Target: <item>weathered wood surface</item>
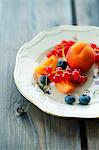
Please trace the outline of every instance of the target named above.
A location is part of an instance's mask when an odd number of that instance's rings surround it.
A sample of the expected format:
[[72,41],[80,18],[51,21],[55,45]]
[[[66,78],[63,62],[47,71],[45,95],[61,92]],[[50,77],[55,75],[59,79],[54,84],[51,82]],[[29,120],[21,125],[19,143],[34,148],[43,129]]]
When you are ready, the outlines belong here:
[[63,119],[55,117],[50,116],[44,113],[34,106],[30,105],[28,112],[21,116],[17,117],[16,114],[16,110],[17,106],[21,105],[25,105],[28,103],[21,95],[16,88],[13,78],[13,71],[15,63],[15,58],[18,50],[21,45],[35,36],[39,32],[50,27],[62,24],[71,24],[72,22],[71,8],[71,4],[70,0],[58,0],[56,1],[50,0],[0,0],[0,150],[58,150],[62,149],[63,150],[67,149],[72,150],[81,150],[80,136],[79,125],[78,120],[74,119]]
[[80,25],[92,25],[99,26],[99,1],[97,0],[75,0],[75,5],[76,13],[77,23]]
[[93,25],[99,25],[99,12],[98,14],[99,7],[98,0],[45,0],[0,0],[0,150],[66,150],[81,150],[79,149],[99,150],[99,124],[98,120],[94,119],[86,120],[59,118],[48,115],[44,113],[37,108],[31,104],[30,105],[28,112],[18,117],[16,115],[16,108],[21,105],[25,106],[30,103],[20,94],[16,88],[13,78],[13,71],[15,63],[15,59],[17,52],[21,45],[31,39],[40,32],[51,27],[63,24]]

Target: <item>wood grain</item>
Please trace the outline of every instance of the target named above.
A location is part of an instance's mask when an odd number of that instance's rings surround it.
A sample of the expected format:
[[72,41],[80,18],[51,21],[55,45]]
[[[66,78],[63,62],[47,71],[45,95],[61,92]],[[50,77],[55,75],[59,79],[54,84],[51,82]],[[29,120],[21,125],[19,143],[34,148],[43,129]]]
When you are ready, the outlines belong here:
[[80,25],[92,25],[99,26],[99,12],[98,14],[99,8],[99,1],[97,0],[75,0],[76,13],[77,17],[77,23]]
[[98,117],[97,119],[87,120],[86,123],[86,131],[87,135],[88,147],[89,150],[98,150],[99,148],[99,122]]
[[14,83],[13,76],[13,71],[15,63],[15,58],[18,50],[21,45],[32,38],[39,32],[50,27],[62,24],[71,24],[72,19],[71,14],[71,6],[69,0],[59,0],[55,1],[51,0],[8,0],[0,0],[0,150],[58,150],[62,149],[63,150],[67,149],[72,150],[81,150],[79,128],[78,120],[71,119],[69,120],[50,116],[44,113],[34,106],[30,105],[28,112],[18,117],[16,115],[16,107],[20,105],[27,105],[28,102],[22,96],[18,91]]
[[[99,12],[98,14],[99,8],[99,1],[97,0],[85,0],[81,1],[77,0],[75,2],[76,9],[77,19],[77,23],[80,25],[92,25],[99,26]],[[87,146],[89,150],[98,150],[99,148],[99,123],[98,118],[96,119],[91,119],[85,120],[86,135],[87,137],[86,136],[87,140]]]

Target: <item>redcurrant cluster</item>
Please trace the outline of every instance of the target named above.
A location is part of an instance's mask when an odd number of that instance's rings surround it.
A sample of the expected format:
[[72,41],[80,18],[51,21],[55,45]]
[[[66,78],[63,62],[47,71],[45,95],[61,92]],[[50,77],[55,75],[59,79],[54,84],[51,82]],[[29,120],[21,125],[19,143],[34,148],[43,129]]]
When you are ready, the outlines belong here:
[[54,70],[50,67],[48,65],[45,69],[46,71],[46,73],[48,77],[51,81],[51,82],[60,83],[62,81],[66,82],[64,81],[70,81],[77,84],[84,84],[87,80],[87,76],[81,75],[81,71],[79,69],[75,69],[73,70],[70,68],[64,70],[60,67],[57,67],[56,70]]
[[49,52],[48,52],[47,56],[48,58],[52,56],[53,55],[60,57],[63,57],[62,50],[63,48],[64,52],[65,56],[66,55],[69,49],[75,42],[73,41],[68,41],[64,40],[59,44],[58,44],[53,48],[55,49],[53,49]]

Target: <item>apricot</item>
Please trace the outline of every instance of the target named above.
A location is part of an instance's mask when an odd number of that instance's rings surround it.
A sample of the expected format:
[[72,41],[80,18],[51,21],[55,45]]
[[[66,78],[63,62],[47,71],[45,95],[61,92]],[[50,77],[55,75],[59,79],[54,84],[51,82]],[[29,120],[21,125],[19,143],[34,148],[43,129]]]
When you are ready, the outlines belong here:
[[76,85],[72,84],[71,82],[67,81],[66,82],[62,81],[61,83],[56,83],[56,85],[55,85],[57,90],[62,93],[65,94],[69,94],[75,91],[76,89]]
[[68,52],[66,56],[67,62],[70,67],[74,69],[81,69],[82,72],[85,72],[90,69],[90,68],[94,63],[95,59],[95,55],[93,50],[89,44],[82,42],[77,42],[72,46],[71,47]]
[[58,60],[56,56],[54,55],[51,56],[51,57],[46,60],[44,60],[44,62],[39,66],[35,69],[35,72],[37,72],[42,75],[46,74],[45,67],[48,66],[52,67],[54,71],[55,67],[56,68]]
[[41,77],[41,73],[40,75],[37,71],[35,71],[34,76],[37,80]]

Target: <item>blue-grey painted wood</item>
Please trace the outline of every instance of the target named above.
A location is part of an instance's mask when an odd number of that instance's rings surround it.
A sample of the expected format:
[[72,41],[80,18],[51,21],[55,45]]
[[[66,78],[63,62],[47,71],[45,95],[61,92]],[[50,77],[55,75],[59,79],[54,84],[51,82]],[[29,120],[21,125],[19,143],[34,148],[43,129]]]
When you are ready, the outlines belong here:
[[88,145],[88,149],[91,150],[98,150],[99,148],[99,118],[95,119],[89,120],[86,120],[86,132]]
[[16,107],[20,105],[25,105],[28,103],[21,95],[16,88],[13,78],[13,71],[15,63],[15,58],[18,50],[21,45],[35,36],[39,32],[48,28],[51,27],[62,24],[71,24],[71,8],[69,0],[59,0],[55,1],[51,0],[0,0],[0,150],[61,150],[59,149],[66,150],[64,149],[76,150],[80,149],[79,125],[77,120],[73,120],[61,119],[47,115],[31,104],[28,112],[21,116],[17,117],[16,114]]
[[76,11],[77,17],[77,23],[80,25],[92,25],[99,26],[99,1],[97,0],[82,0],[84,1],[79,0],[75,0]]

